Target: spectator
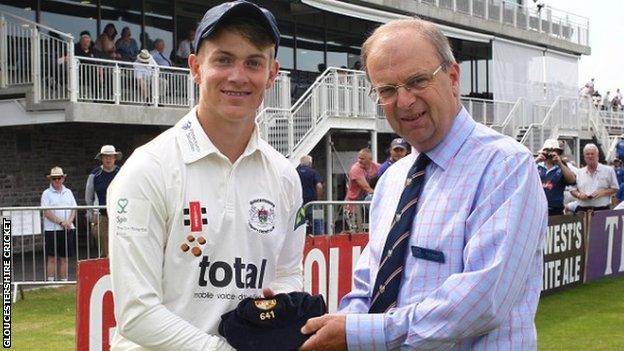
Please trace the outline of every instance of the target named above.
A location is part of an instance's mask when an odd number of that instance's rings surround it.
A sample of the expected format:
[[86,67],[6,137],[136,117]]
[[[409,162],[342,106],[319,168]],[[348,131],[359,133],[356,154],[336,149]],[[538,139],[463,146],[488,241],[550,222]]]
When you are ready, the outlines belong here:
[[317,66],[317,68],[318,72],[322,74],[323,73],[326,71],[327,67],[325,63],[319,63]]
[[[94,158],[101,161],[101,165],[93,169],[87,179],[85,193],[85,203],[90,206],[93,205],[106,206],[106,200],[107,190],[114,177],[118,174],[120,168],[114,163],[122,158],[122,153],[117,151],[113,145],[104,145]],[[108,257],[108,217],[106,209],[101,209],[99,212],[99,218],[92,218],[91,223],[92,227],[91,232],[99,248],[99,257]]]
[[618,96],[616,95],[612,98],[611,103],[611,111],[616,112],[618,112],[620,109],[621,102]]
[[598,163],[599,152],[596,145],[590,143],[585,146],[583,150],[583,155],[586,165],[585,167],[581,168],[577,174],[577,183],[575,188],[571,191],[571,195],[578,200],[577,211],[589,211],[608,210],[611,202],[611,196],[617,192],[619,188],[614,168]]
[[618,201],[618,203],[624,201],[624,169],[622,166],[622,162],[620,159],[616,158],[613,162],[613,166],[619,186],[618,192],[616,193],[616,197]]
[[593,95],[595,90],[594,84],[595,78],[591,78],[591,79],[587,84],[586,82],[586,86],[588,89],[589,95]]
[[78,42],[74,47],[74,55],[80,57],[89,57],[94,58],[93,45],[89,31],[82,31],[80,34],[80,38]]
[[117,53],[121,56],[121,60],[130,62],[134,61],[139,52],[139,48],[135,39],[131,38],[131,33],[130,28],[126,26],[122,28],[121,38],[117,41],[115,45]]
[[136,56],[136,63],[140,63],[143,65],[136,65],[134,72],[137,83],[139,90],[140,99],[144,102],[148,102],[150,98],[151,85],[152,81],[151,80],[155,70],[151,67],[145,65],[155,66],[156,64],[153,58],[145,48]]
[[153,58],[155,62],[158,66],[163,66],[168,67],[172,66],[171,61],[163,54],[165,47],[165,43],[163,39],[157,38],[154,42],[154,48],[150,53]]
[[610,91],[607,91],[602,101],[601,106],[601,110],[609,110],[610,104]]
[[407,155],[408,151],[408,145],[403,138],[396,138],[391,141],[389,152],[389,158],[383,163],[382,163],[377,172],[377,179],[380,178],[383,173],[394,163]]
[[619,136],[619,140],[620,139],[616,145],[616,154],[618,155],[615,157],[621,160],[624,160],[624,134],[622,134]]
[[108,23],[105,27],[103,31],[103,34],[107,35],[110,40],[114,42],[117,34],[117,31],[115,25],[112,23]]
[[[309,202],[321,199],[323,195],[323,184],[319,172],[312,167],[312,156],[306,155],[300,158],[300,164],[297,168],[302,187],[303,205],[307,204]],[[322,220],[320,219],[313,220],[313,211],[312,206],[307,206],[305,215],[308,225],[311,226],[311,231],[314,236],[322,233]]]
[[[379,169],[379,165],[372,161],[372,153],[370,149],[365,148],[358,151],[358,159],[356,163],[351,166],[348,176],[346,201],[358,201],[370,199],[374,191],[369,182],[374,179]],[[361,231],[365,229],[362,225],[363,213],[363,207],[349,204],[345,206],[345,214],[347,218],[348,224],[351,231]]]
[[118,60],[122,57],[116,52],[116,49],[114,43],[106,33],[102,33],[98,38],[94,46],[94,53],[95,57],[103,59],[114,60]]
[[361,62],[360,61],[356,61],[353,66],[353,70],[360,70],[362,69],[361,64]]
[[556,139],[549,139],[544,142],[543,148],[536,158],[537,166],[541,181],[548,203],[548,215],[562,215],[564,208],[564,192],[567,185],[573,185],[576,181],[576,177],[574,173],[561,158],[563,151]]
[[187,37],[179,43],[178,48],[176,52],[176,59],[179,65],[183,67],[188,67],[188,58],[191,53],[194,53],[193,42],[195,35],[196,30],[193,28],[187,31]]
[[[44,210],[44,229],[45,233],[44,240],[44,249],[47,260],[46,264],[47,276],[47,281],[54,281],[58,276],[63,281],[67,281],[68,277],[68,257],[73,256],[75,244],[75,228],[73,223],[76,214],[76,210],[62,209],[57,210]],[[61,167],[56,166],[51,169],[50,174],[46,176],[50,182],[50,186],[41,194],[41,207],[75,207],[77,204],[73,195],[72,191],[63,185],[66,176]],[[59,265],[57,270],[57,257]]]
[[592,95],[592,99],[594,107],[599,108],[601,103],[602,103],[601,96],[601,94],[597,91]]

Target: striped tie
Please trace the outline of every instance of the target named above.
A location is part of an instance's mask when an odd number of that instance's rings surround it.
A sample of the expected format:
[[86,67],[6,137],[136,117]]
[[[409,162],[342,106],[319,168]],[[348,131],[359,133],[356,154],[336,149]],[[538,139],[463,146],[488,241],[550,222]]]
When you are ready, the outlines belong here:
[[373,292],[369,313],[384,313],[391,308],[395,307],[400,287],[406,251],[408,245],[411,228],[415,218],[418,199],[424,183],[425,168],[429,164],[430,160],[426,154],[421,153],[409,171],[393,223],[385,244],[381,261]]

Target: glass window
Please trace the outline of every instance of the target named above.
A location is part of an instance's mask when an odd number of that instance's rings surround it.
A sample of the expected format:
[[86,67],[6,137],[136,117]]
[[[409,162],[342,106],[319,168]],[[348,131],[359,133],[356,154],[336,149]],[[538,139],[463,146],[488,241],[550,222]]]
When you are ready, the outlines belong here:
[[145,44],[144,45],[148,50],[152,50],[154,40],[161,39],[165,42],[165,48],[163,54],[169,57],[174,48],[173,35],[173,10],[171,1],[163,0],[146,0],[145,5],[145,31],[143,40]]
[[36,21],[36,9],[35,0],[3,0],[0,4],[0,10],[32,21]]
[[460,62],[460,95],[466,96],[470,94],[472,89],[471,78],[472,72],[472,68],[471,61],[469,60]]
[[96,1],[80,0],[43,0],[41,3],[41,22],[46,25],[62,32],[69,33],[74,36],[74,42],[78,41],[80,32],[85,30],[89,31],[93,41],[97,35],[97,6]]
[[125,27],[129,27],[131,34],[131,38],[135,40],[140,48],[148,47],[141,40],[141,1],[113,0],[101,0],[101,18],[100,29],[103,30],[109,23],[114,25],[117,32],[117,35],[113,37],[115,42],[120,39],[122,30]]
[[319,65],[324,64],[324,37],[322,29],[302,26],[297,26],[297,50],[296,54],[297,60],[297,70],[313,72],[319,72]]

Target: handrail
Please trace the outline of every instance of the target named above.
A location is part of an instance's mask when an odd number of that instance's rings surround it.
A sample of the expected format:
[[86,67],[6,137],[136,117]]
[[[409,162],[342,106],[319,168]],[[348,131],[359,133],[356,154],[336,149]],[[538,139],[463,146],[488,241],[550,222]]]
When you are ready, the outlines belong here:
[[0,15],[4,16],[8,16],[23,22],[27,23],[36,27],[39,27],[48,31],[53,32],[61,36],[63,36],[69,39],[73,42],[74,38],[72,34],[68,33],[65,33],[53,28],[47,26],[27,19],[22,17],[17,16],[7,12],[1,11],[0,10]]
[[[562,97],[558,96],[548,110],[542,122],[536,123],[531,123],[528,128],[521,140],[520,143],[526,146],[533,152],[535,152],[538,150],[534,150],[528,145],[526,145],[527,141],[532,135],[533,130],[536,129],[543,132],[543,127],[547,125],[550,120],[557,105],[559,104]],[[542,139],[544,139],[543,137],[542,135]]]

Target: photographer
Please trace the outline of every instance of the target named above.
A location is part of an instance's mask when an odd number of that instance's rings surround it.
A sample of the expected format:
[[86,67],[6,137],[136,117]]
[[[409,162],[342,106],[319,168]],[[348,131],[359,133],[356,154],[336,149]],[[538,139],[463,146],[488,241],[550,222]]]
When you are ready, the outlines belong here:
[[563,202],[564,198],[564,192],[566,185],[570,185],[576,183],[576,176],[573,172],[560,157],[563,151],[556,139],[547,139],[544,144],[542,149],[535,159],[537,163],[538,171],[546,197],[548,201],[548,215],[562,215],[564,206]]
[[596,145],[590,143],[585,146],[583,150],[583,156],[586,164],[587,165],[578,171],[576,189],[571,191],[571,195],[578,199],[578,204],[577,211],[589,211],[608,210],[611,202],[611,196],[617,192],[619,188],[614,168],[598,163],[599,155],[598,149]]

